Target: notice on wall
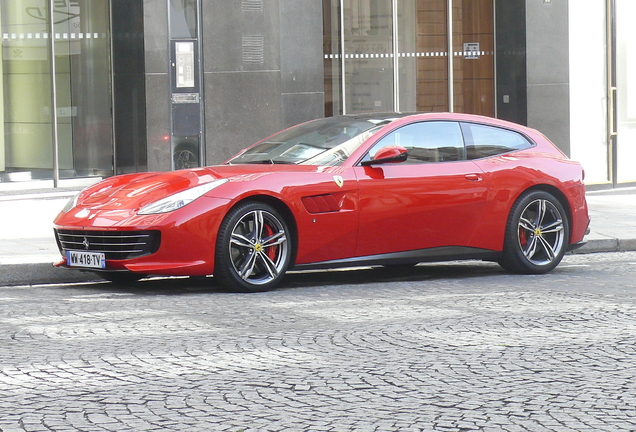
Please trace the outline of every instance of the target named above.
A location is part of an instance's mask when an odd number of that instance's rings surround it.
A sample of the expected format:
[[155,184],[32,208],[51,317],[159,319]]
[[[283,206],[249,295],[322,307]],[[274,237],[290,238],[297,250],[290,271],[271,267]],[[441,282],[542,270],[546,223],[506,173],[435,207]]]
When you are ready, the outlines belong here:
[[194,87],[195,83],[194,71],[195,67],[194,56],[194,42],[176,42],[176,88],[189,88]]
[[464,43],[464,59],[479,59],[480,57],[480,43],[476,42],[472,43]]

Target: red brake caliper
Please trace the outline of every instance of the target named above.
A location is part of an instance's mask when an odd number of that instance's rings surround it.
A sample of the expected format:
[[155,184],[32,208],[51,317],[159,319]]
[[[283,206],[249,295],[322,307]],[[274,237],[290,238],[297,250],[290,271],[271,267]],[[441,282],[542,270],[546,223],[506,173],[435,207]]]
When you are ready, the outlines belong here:
[[[275,260],[277,252],[277,246],[270,246],[269,248],[268,246],[266,253],[269,258],[273,261],[275,262]],[[274,234],[274,232],[272,228],[268,225],[266,225],[264,230],[266,235],[265,236],[265,237],[269,237]]]
[[521,227],[519,227],[519,239],[520,245],[525,247],[527,244],[527,238],[526,231]]

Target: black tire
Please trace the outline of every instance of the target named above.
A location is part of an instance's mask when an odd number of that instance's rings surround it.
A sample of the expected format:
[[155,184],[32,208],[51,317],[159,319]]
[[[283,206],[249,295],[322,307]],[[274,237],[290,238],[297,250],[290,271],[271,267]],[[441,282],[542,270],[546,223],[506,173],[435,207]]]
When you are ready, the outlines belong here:
[[129,272],[124,271],[120,272],[96,272],[102,279],[115,283],[121,283],[123,284],[134,283],[147,276],[148,275]]
[[291,233],[283,217],[272,207],[264,203],[251,201],[240,204],[229,212],[224,219],[220,227],[215,250],[215,266],[214,277],[227,288],[236,292],[255,292],[266,291],[274,288],[281,282],[290,263],[292,254]]
[[559,200],[549,193],[535,190],[526,192],[517,199],[511,209],[506,228],[503,253],[499,263],[501,267],[510,272],[525,274],[542,274],[553,270],[561,261],[568,247],[569,241],[569,223],[567,214]]

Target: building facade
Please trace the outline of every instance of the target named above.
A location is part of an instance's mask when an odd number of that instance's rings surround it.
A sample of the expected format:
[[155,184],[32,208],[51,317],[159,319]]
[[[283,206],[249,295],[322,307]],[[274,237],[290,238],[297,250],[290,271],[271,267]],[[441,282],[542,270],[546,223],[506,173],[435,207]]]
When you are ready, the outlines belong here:
[[0,181],[11,182],[104,177],[120,173],[175,169],[220,163],[244,147],[284,127],[323,116],[373,111],[391,112],[450,111],[482,114],[525,124],[541,130],[567,154],[583,163],[589,188],[610,188],[636,184],[636,107],[636,74],[636,29],[627,22],[636,11],[633,0],[321,0],[18,0],[0,0],[2,63],[0,158]]

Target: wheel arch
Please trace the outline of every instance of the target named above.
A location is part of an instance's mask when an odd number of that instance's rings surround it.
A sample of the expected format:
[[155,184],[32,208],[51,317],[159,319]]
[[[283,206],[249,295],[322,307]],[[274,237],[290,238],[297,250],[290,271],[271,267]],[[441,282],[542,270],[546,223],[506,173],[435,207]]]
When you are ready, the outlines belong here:
[[568,233],[568,245],[571,242],[573,217],[572,214],[572,209],[569,201],[565,195],[561,190],[554,186],[547,184],[538,184],[527,188],[520,193],[513,202],[513,203],[522,195],[530,191],[542,191],[550,194],[556,198],[565,210],[568,221],[569,232]]
[[228,209],[226,214],[232,211],[236,207],[247,202],[260,202],[269,205],[279,212],[287,224],[291,232],[292,238],[292,248],[291,265],[292,267],[295,263],[298,246],[298,229],[296,220],[290,208],[281,199],[268,195],[264,195],[253,195],[244,197],[235,203]]

